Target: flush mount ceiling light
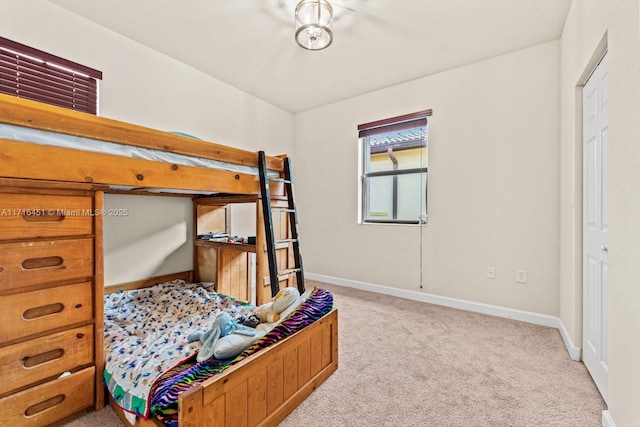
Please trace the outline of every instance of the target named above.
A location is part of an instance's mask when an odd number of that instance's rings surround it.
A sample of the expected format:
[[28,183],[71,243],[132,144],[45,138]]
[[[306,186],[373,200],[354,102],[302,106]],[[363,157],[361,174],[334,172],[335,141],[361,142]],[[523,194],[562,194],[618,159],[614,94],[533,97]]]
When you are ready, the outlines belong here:
[[298,44],[302,47],[308,50],[321,50],[326,48],[332,43],[333,37],[333,33],[331,29],[331,25],[333,17],[333,9],[329,2],[325,0],[302,0],[297,5],[295,11],[295,16],[296,28],[295,37]]

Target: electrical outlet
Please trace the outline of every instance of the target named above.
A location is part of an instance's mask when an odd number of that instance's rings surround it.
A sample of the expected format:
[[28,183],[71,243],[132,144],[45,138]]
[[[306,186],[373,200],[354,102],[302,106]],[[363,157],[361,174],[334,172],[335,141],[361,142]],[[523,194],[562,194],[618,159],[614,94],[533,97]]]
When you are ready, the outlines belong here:
[[494,267],[487,267],[486,274],[487,278],[494,279],[496,278],[496,268]]
[[527,271],[525,270],[516,270],[516,282],[519,283],[527,283]]

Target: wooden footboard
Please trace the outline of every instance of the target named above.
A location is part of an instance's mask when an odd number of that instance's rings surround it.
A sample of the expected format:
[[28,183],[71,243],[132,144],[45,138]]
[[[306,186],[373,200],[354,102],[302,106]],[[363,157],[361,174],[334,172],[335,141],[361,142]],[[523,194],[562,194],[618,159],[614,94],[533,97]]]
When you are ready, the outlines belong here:
[[[291,412],[338,368],[338,311],[335,309],[322,318],[291,336],[257,353],[197,386],[182,394],[179,399],[179,427],[275,426]],[[138,420],[135,427],[163,426],[163,423],[150,419],[146,421]],[[122,410],[110,399],[112,405],[126,426],[131,426],[122,415]]]
[[338,311],[334,309],[324,317],[293,335],[259,352],[180,396],[179,403],[179,427],[256,426],[275,426],[281,421],[338,368]]

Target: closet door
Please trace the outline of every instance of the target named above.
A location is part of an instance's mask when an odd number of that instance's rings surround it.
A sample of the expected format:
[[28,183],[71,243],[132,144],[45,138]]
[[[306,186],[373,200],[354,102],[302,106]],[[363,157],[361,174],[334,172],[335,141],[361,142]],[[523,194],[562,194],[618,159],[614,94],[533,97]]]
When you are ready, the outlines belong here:
[[608,74],[608,61],[605,55],[583,88],[583,361],[606,402],[608,395],[608,212],[607,206],[608,182],[608,92],[607,88]]

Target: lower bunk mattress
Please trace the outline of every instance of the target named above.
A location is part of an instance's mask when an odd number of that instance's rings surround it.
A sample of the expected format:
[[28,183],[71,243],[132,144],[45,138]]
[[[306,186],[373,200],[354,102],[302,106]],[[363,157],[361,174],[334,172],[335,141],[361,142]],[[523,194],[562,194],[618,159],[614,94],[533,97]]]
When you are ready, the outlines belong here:
[[330,292],[317,288],[303,294],[291,312],[275,323],[258,325],[264,332],[255,340],[247,340],[247,348],[234,358],[222,360],[212,358],[197,363],[196,356],[201,346],[200,341],[189,342],[188,335],[210,328],[219,312],[227,312],[233,319],[245,318],[252,314],[257,307],[215,292],[205,284],[192,284],[177,280],[147,288],[120,292],[105,296],[105,382],[116,404],[129,413],[145,418],[153,416],[169,426],[177,426],[178,395],[191,387],[197,385],[266,347],[293,334],[321,318],[333,309],[333,297]]

